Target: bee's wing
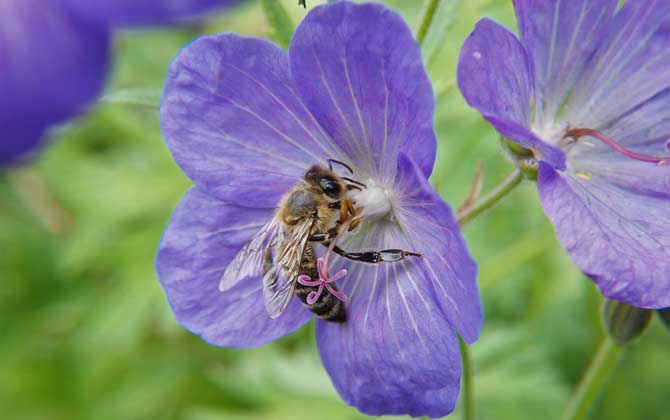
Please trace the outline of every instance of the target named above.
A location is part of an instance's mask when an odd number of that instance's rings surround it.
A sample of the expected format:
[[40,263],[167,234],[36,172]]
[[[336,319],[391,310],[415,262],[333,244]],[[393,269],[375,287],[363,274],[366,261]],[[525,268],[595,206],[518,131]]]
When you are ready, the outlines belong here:
[[220,281],[219,290],[223,292],[233,288],[241,279],[251,276],[260,275],[264,272],[263,268],[266,256],[266,251],[279,243],[281,232],[281,227],[276,217],[274,217],[259,229],[259,230],[238,253],[227,267]]
[[305,248],[312,230],[314,219],[308,218],[288,233],[283,233],[282,240],[276,249],[271,268],[265,274],[263,280],[263,292],[266,309],[271,318],[277,318],[286,309],[293,295],[294,290]]

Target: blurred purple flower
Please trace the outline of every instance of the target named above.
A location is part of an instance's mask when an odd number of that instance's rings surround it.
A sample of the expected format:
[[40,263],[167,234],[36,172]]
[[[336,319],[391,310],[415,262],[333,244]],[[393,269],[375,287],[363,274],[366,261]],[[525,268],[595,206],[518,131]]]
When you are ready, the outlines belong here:
[[559,239],[577,265],[595,282],[606,297],[641,307],[656,308],[670,306],[670,171],[667,146],[670,130],[670,4],[667,0],[646,0],[628,1],[617,11],[617,0],[536,1],[516,0],[514,4],[521,34],[520,39],[503,27],[487,18],[481,20],[462,48],[458,70],[459,86],[468,103],[477,109],[502,135],[533,151],[539,162],[538,186],[543,207],[553,223]]
[[213,6],[229,4],[233,0],[181,0],[175,1],[139,0],[5,0],[0,2],[0,109],[0,167],[17,161],[37,146],[50,126],[78,115],[99,95],[104,83],[109,56],[110,27],[132,24],[160,24],[195,15]]
[[337,256],[330,261],[334,272],[346,267],[348,275],[337,284],[346,295],[348,319],[342,324],[316,320],[316,334],[323,363],[343,399],[366,413],[440,417],[454,410],[461,371],[457,332],[470,344],[479,336],[482,317],[475,280],[476,269],[451,211],[426,181],[434,164],[436,145],[433,127],[434,97],[416,42],[401,17],[380,5],[340,3],[313,8],[295,32],[288,54],[267,41],[228,34],[200,38],[185,48],[170,66],[161,109],[161,124],[166,141],[178,164],[196,184],[176,209],[159,248],[156,265],[160,280],[178,322],[210,343],[221,346],[248,347],[262,345],[294,331],[312,318],[312,313],[294,298],[282,316],[271,320],[264,306],[260,268],[249,261],[249,274],[223,293],[218,290],[222,274],[244,244],[271,218],[282,195],[302,181],[306,169],[331,157],[345,162],[368,187],[355,198],[366,217],[360,228],[337,243],[347,250],[402,248],[424,253],[424,258],[374,265],[350,262]]

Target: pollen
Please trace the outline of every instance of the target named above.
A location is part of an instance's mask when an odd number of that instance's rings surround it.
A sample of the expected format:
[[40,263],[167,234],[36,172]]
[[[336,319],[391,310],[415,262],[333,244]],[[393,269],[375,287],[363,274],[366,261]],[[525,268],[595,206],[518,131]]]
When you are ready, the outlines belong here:
[[576,175],[578,177],[585,180],[590,180],[592,177],[592,175],[586,172],[577,172]]

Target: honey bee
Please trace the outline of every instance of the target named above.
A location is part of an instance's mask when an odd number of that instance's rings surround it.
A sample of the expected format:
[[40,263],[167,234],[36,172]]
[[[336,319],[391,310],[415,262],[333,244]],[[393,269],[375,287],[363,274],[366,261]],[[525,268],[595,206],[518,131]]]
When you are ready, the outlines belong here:
[[302,7],[306,8],[306,0],[299,0],[298,3],[299,6],[304,6]]
[[[347,177],[340,176],[333,171],[332,163],[338,163],[353,173],[349,166],[333,159],[328,159],[328,169],[319,165],[312,165],[306,172],[302,182],[289,190],[282,198],[273,218],[263,226],[241,250],[229,265],[223,275],[219,287],[222,292],[231,289],[241,278],[263,274],[263,296],[266,309],[271,318],[278,318],[288,306],[293,295],[297,296],[308,309],[324,320],[342,323],[347,319],[345,303],[325,289],[314,303],[308,303],[307,297],[316,287],[301,284],[297,279],[301,274],[313,279],[319,278],[316,255],[312,243],[321,243],[327,246],[337,237],[339,230],[346,222],[351,231],[361,221],[357,219],[355,205],[347,195],[349,191],[366,189],[365,184]],[[347,252],[336,246],[331,246],[332,250],[343,257],[355,261],[367,263],[376,263],[398,261],[407,256],[422,256],[417,253],[396,249],[362,252]],[[337,287],[332,283],[331,288],[337,291]]]

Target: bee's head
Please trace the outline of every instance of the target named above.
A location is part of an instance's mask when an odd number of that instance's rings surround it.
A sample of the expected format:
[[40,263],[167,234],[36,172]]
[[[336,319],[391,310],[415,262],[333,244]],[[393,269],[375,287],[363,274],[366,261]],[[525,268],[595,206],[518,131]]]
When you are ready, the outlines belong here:
[[325,195],[334,200],[340,200],[345,194],[347,190],[346,185],[340,177],[331,171],[319,165],[312,165],[306,172],[304,178],[305,182],[310,185],[321,190]]

